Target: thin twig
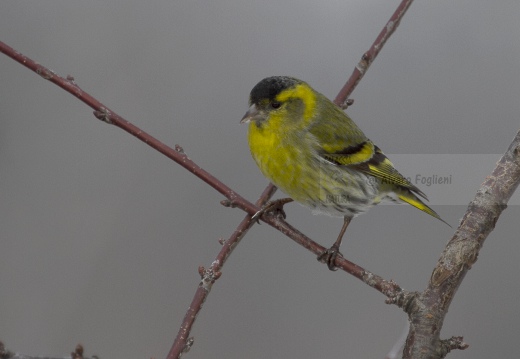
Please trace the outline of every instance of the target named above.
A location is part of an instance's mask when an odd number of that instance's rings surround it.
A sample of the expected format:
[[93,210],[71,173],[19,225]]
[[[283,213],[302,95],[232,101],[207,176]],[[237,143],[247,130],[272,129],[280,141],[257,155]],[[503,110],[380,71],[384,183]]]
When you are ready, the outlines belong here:
[[414,0],[403,0],[398,6],[396,10],[381,31],[368,51],[364,53],[360,61],[347,81],[334,100],[334,103],[341,107],[346,107],[348,97],[353,91],[377,56],[388,39],[398,27],[402,18],[413,1]]
[[[109,109],[96,99],[84,91],[73,81],[61,77],[48,69],[16,51],[0,41],[0,51],[20,63],[39,74],[45,74],[44,78],[54,83],[79,99],[94,109],[95,116],[103,121],[117,126],[128,132],[182,166],[193,174],[201,179],[226,197],[233,206],[241,209],[251,215],[255,214],[261,208],[251,203],[199,166],[185,154],[183,149],[178,144],[174,150]],[[337,267],[353,275],[386,295],[395,295],[397,286],[393,283],[385,281],[380,277],[347,260],[338,258],[335,263]],[[280,218],[266,214],[262,216],[261,220],[277,229],[302,246],[317,255],[326,249],[312,240]]]
[[[401,19],[413,0],[404,0],[398,7],[370,48],[363,56],[361,61],[355,69],[351,76],[334,101],[339,107],[346,107],[348,100],[347,98],[352,92],[366,72],[372,61],[376,58],[386,41],[396,29]],[[203,302],[209,293],[209,287],[206,291],[202,284],[205,280],[203,279],[196,292],[191,305],[186,314],[178,334],[170,351],[167,357],[169,359],[180,358],[186,347],[189,336],[190,329],[194,322],[196,316],[201,309]],[[391,281],[389,282],[378,276],[365,270],[353,263],[343,258],[336,259],[336,266],[360,279],[367,284],[375,288],[390,298],[395,298],[402,294],[402,290],[398,285]],[[325,249],[301,233],[284,221],[278,218],[273,219],[279,219],[280,223],[272,223],[273,226],[290,237],[298,243],[317,255],[321,254]],[[235,233],[241,233],[245,225],[247,229],[252,225],[247,216],[240,224]],[[272,183],[264,191],[264,193],[268,192]],[[220,263],[218,260],[213,263]],[[190,346],[194,342],[190,341]]]
[[[226,197],[233,206],[241,209],[251,215],[253,215],[261,208],[251,203],[199,166],[187,156],[182,148],[178,145],[173,149],[126,120],[104,105],[99,101],[79,87],[71,76],[64,78],[58,75],[24,55],[18,52],[4,43],[0,41],[0,51],[38,74],[43,78],[52,82],[72,94],[93,109],[96,117],[104,122],[117,126],[131,134],[182,166],[190,172],[204,181]],[[337,268],[349,273],[389,297],[394,297],[403,291],[393,281],[388,281],[343,258],[337,258],[336,263]],[[317,255],[323,252],[325,248],[312,240],[283,220],[274,216],[264,215],[261,220],[282,232],[297,243]],[[187,347],[185,341],[184,347],[186,351]]]
[[236,195],[234,191],[208,172],[203,169],[190,159],[178,145],[173,149],[123,118],[103,104],[98,100],[80,88],[71,76],[64,78],[15,50],[4,43],[0,41],[0,51],[38,74],[43,78],[55,84],[76,97],[93,109],[95,117],[105,122],[116,126],[124,130],[171,159],[208,184],[230,200],[240,204],[240,208],[251,214],[256,213],[259,208],[255,206],[244,198]]
[[[126,120],[80,88],[70,76],[65,79],[0,41],[0,51],[73,95],[94,109],[94,114],[98,119],[121,128],[176,162],[211,186],[226,197],[235,206],[245,211],[251,215],[258,211],[259,207],[252,204],[191,160],[177,144],[174,150]],[[214,281],[218,278],[223,260],[216,260],[208,270],[201,268],[202,281],[197,290],[174,343],[167,358],[178,358],[191,347],[192,341],[188,339],[190,330]],[[348,81],[335,99],[335,103],[341,106],[363,76],[369,65],[375,58],[388,38],[392,34],[412,0],[405,0],[400,5],[369,50],[363,57],[363,69],[358,65]],[[337,258],[336,266],[366,283],[389,297],[395,297],[402,293],[401,288],[392,281],[388,281],[343,258]],[[313,241],[280,218],[269,216],[263,216],[262,220],[281,231],[296,242],[317,255],[322,253],[325,248]],[[251,225],[249,215],[236,229],[232,238],[235,246]],[[231,252],[231,247],[222,249],[218,256],[223,255],[224,260]],[[262,193],[274,193],[275,186],[269,185]]]
[[[189,336],[197,316],[201,309],[211,289],[213,284],[220,276],[221,270],[226,260],[241,240],[256,221],[251,220],[251,216],[247,215],[241,222],[232,234],[229,239],[224,242],[221,250],[208,269],[202,267],[198,268],[201,275],[201,280],[190,305],[186,313],[176,338],[167,356],[167,359],[180,358],[183,353],[187,352],[193,343]],[[275,186],[269,185],[264,191],[256,203],[257,206],[262,206],[269,200],[276,190]]]

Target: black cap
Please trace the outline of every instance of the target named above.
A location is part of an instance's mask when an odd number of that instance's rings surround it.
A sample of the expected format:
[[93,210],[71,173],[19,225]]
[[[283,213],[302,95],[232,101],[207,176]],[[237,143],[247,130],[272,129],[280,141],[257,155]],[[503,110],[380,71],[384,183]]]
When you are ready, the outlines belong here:
[[272,102],[278,94],[285,89],[293,87],[297,84],[302,83],[302,81],[295,78],[284,76],[272,76],[274,77],[269,77],[262,80],[251,90],[250,97],[250,104],[258,104],[261,100],[266,99]]

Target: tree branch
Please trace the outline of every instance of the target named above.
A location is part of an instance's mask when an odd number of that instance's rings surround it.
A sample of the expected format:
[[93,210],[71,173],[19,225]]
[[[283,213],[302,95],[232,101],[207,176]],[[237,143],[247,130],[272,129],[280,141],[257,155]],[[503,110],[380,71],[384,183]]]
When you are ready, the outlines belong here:
[[[18,353],[14,353],[6,349],[4,343],[0,341],[0,359],[90,359],[83,356],[84,348],[81,344],[77,344],[74,351],[70,353],[70,356],[58,358],[47,357],[31,356],[23,354]],[[95,355],[90,358],[93,359],[99,359]]]
[[[476,261],[480,249],[489,233],[493,230],[497,220],[520,181],[520,131],[491,175],[484,182],[471,203],[459,227],[443,252],[433,272],[427,289],[421,293],[404,291],[394,282],[386,280],[343,258],[336,259],[336,266],[366,283],[388,297],[387,302],[399,305],[408,313],[411,325],[403,354],[403,358],[443,358],[451,349],[463,349],[467,347],[461,336],[440,340],[440,331],[449,306],[466,273]],[[223,246],[215,260],[208,269],[200,267],[201,281],[170,352],[167,358],[178,358],[191,347],[193,341],[189,336],[192,326],[220,271],[228,256],[253,224],[250,218],[272,195],[277,188],[270,184],[255,205],[251,203],[192,161],[179,145],[172,149],[118,115],[79,87],[70,76],[65,79],[23,55],[0,41],[0,51],[73,95],[94,109],[94,114],[98,119],[121,128],[176,162],[211,186],[227,198],[226,204],[243,210],[249,214],[240,224]],[[338,105],[344,107],[348,97],[359,82],[389,37],[395,30],[413,0],[403,0],[368,51],[364,54],[351,76],[334,101]],[[316,255],[321,254],[325,249],[277,216],[266,214],[261,219]]]
[[[399,24],[406,11],[411,4],[413,0],[403,0],[382,30],[370,48],[362,57],[361,61],[355,69],[346,83],[335,98],[334,103],[342,108],[346,108],[350,103],[347,99],[364,75],[373,60],[375,59],[387,40],[395,30]],[[403,295],[402,290],[397,284],[392,281],[387,281],[380,277],[341,257],[336,260],[336,266],[341,269],[361,280],[365,283],[381,292],[391,299]],[[199,298],[206,298],[209,291],[203,296],[201,287],[204,280],[203,279],[186,314],[177,336],[167,357],[169,359],[180,358],[185,349],[191,347],[192,341],[187,342],[189,334],[188,323],[190,329],[193,324],[196,315],[202,308],[202,302],[198,306]],[[270,218],[262,218],[263,221],[274,219],[275,223],[268,223],[276,228],[302,246],[311,251],[316,255],[320,255],[326,249],[313,241],[287,223],[279,217],[275,217],[271,216]],[[246,217],[237,228],[234,233],[240,233],[243,226],[249,229],[251,225],[250,220]],[[269,184],[264,193],[268,192],[273,185]],[[261,217],[268,217],[267,214]],[[263,194],[259,201],[261,202]],[[231,237],[228,242],[232,240]]]
[[[172,149],[136,126],[126,120],[79,87],[70,75],[65,79],[50,70],[18,52],[4,43],[0,42],[0,51],[38,74],[43,78],[57,85],[94,109],[94,114],[98,119],[121,128],[139,139],[185,168],[222,194],[229,200],[228,204],[239,208],[252,215],[258,211],[259,207],[252,204],[198,165],[187,156],[179,145]],[[178,358],[191,347],[193,340],[189,338],[189,333],[198,313],[201,309],[204,301],[207,297],[214,281],[220,277],[220,270],[226,259],[252,224],[249,215],[240,224],[226,243],[209,269],[199,268],[202,279],[200,283],[167,358]],[[375,58],[388,38],[395,30],[405,12],[413,0],[403,0],[370,48],[363,56],[360,62],[347,82],[334,101],[338,105],[343,107],[347,100],[347,96],[352,92],[361,79],[371,63]],[[343,258],[337,258],[336,266],[366,283],[391,299],[403,295],[402,289],[392,281],[388,281]],[[305,248],[318,255],[326,249],[303,234],[282,219],[274,216],[264,215],[262,220],[280,231]],[[264,191],[257,204],[261,205],[271,197],[276,189],[271,183]]]
[[[220,271],[229,256],[254,223],[251,219],[251,215],[247,215],[241,222],[232,234],[229,239],[223,242],[223,247],[209,268],[199,267],[199,273],[201,276],[201,280],[183,320],[176,338],[167,356],[168,359],[173,358],[179,358],[184,353],[189,351],[194,342],[193,338],[189,337],[192,328],[198,314],[202,308],[203,304],[208,296],[213,284],[221,275]],[[264,190],[256,204],[257,206],[261,206],[269,200],[276,190],[276,187],[271,184]]]
[[[73,95],[92,108],[96,117],[104,122],[117,126],[131,134],[177,163],[221,193],[228,199],[227,205],[240,208],[252,216],[261,208],[247,200],[208,172],[200,167],[185,154],[183,149],[178,145],[173,149],[126,120],[79,87],[71,76],[64,78],[60,76],[10,47],[4,43],[0,41],[0,51],[38,74],[43,78],[57,85]],[[339,258],[335,261],[337,267],[354,276],[389,297],[394,297],[401,293],[402,289],[392,281],[388,281],[343,258]],[[261,217],[261,220],[277,229],[300,245],[317,255],[321,254],[326,248],[317,243],[280,218],[266,214]],[[188,348],[187,341],[181,345],[174,343],[175,348],[182,348],[178,355]],[[190,334],[181,328],[183,334],[176,337],[186,340]],[[274,193],[274,186],[270,185],[264,192]],[[240,230],[243,226],[241,223],[235,232]],[[185,318],[194,313],[188,311]],[[213,281],[218,278],[214,277]]]
[[453,349],[465,349],[468,345],[464,343],[462,337],[453,337],[447,340],[440,340],[440,333],[444,319],[455,294],[466,274],[477,260],[479,252],[485,240],[494,228],[500,215],[507,207],[507,203],[520,183],[520,130],[497,164],[491,175],[487,177],[479,189],[474,199],[470,204],[457,230],[445,248],[431,276],[427,289],[413,298],[406,311],[409,315],[411,325],[404,350],[403,358],[443,358]]
[[343,108],[347,106],[347,98],[353,91],[365,74],[371,64],[375,59],[388,39],[398,27],[402,18],[413,1],[414,0],[402,0],[393,14],[381,31],[368,51],[364,53],[360,61],[347,81],[334,100],[334,103]]

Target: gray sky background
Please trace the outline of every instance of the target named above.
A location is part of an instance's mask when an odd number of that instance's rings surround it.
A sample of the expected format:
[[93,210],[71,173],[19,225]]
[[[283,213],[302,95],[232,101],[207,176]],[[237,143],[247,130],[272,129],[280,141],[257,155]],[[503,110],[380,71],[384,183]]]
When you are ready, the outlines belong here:
[[[244,215],[240,210],[220,207],[222,196],[180,167],[121,130],[97,121],[88,106],[1,54],[0,65],[0,338],[11,349],[28,354],[66,355],[81,341],[88,355],[97,354],[102,358],[163,358],[167,353],[198,283],[197,266],[209,266],[219,249],[218,237],[228,237]],[[395,9],[399,1],[83,1],[18,1],[0,2],[0,40],[64,76],[73,75],[79,85],[121,115],[169,145],[181,144],[192,159],[253,202],[267,183],[251,160],[246,139],[246,127],[238,124],[246,109],[249,90],[265,76],[289,75],[301,78],[329,97],[334,97]],[[520,127],[520,22],[520,1],[420,1],[413,4],[399,27],[352,96],[356,104],[347,112],[387,154],[502,154]],[[186,358],[383,358],[400,334],[407,317],[398,308],[384,305],[384,296],[344,273],[328,271],[315,257],[266,225],[255,226],[229,259],[194,328],[195,345]],[[452,352],[449,358],[517,357],[520,317],[517,305],[520,243],[518,233],[519,206],[513,205],[505,211],[455,298],[442,331],[444,337],[463,335],[470,346],[465,352]],[[442,249],[454,230],[408,206],[380,206],[353,221],[342,249],[347,258],[409,290],[423,290]],[[341,227],[341,219],[313,215],[303,207],[293,204],[286,206],[289,222],[326,246],[332,243]],[[456,227],[483,176],[478,161],[461,165],[469,183],[466,203],[434,205],[444,219]],[[395,163],[405,176],[414,169]],[[432,197],[438,191],[419,186]],[[487,155],[482,167],[493,168]],[[457,196],[455,186],[442,189]]]

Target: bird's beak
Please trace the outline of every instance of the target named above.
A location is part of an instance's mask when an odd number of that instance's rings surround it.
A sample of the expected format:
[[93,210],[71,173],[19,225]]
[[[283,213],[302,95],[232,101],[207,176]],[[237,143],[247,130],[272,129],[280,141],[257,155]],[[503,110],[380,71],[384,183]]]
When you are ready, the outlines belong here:
[[261,115],[255,104],[252,104],[249,109],[243,117],[240,122],[241,124],[244,123],[248,123],[253,120],[257,120],[261,119]]

